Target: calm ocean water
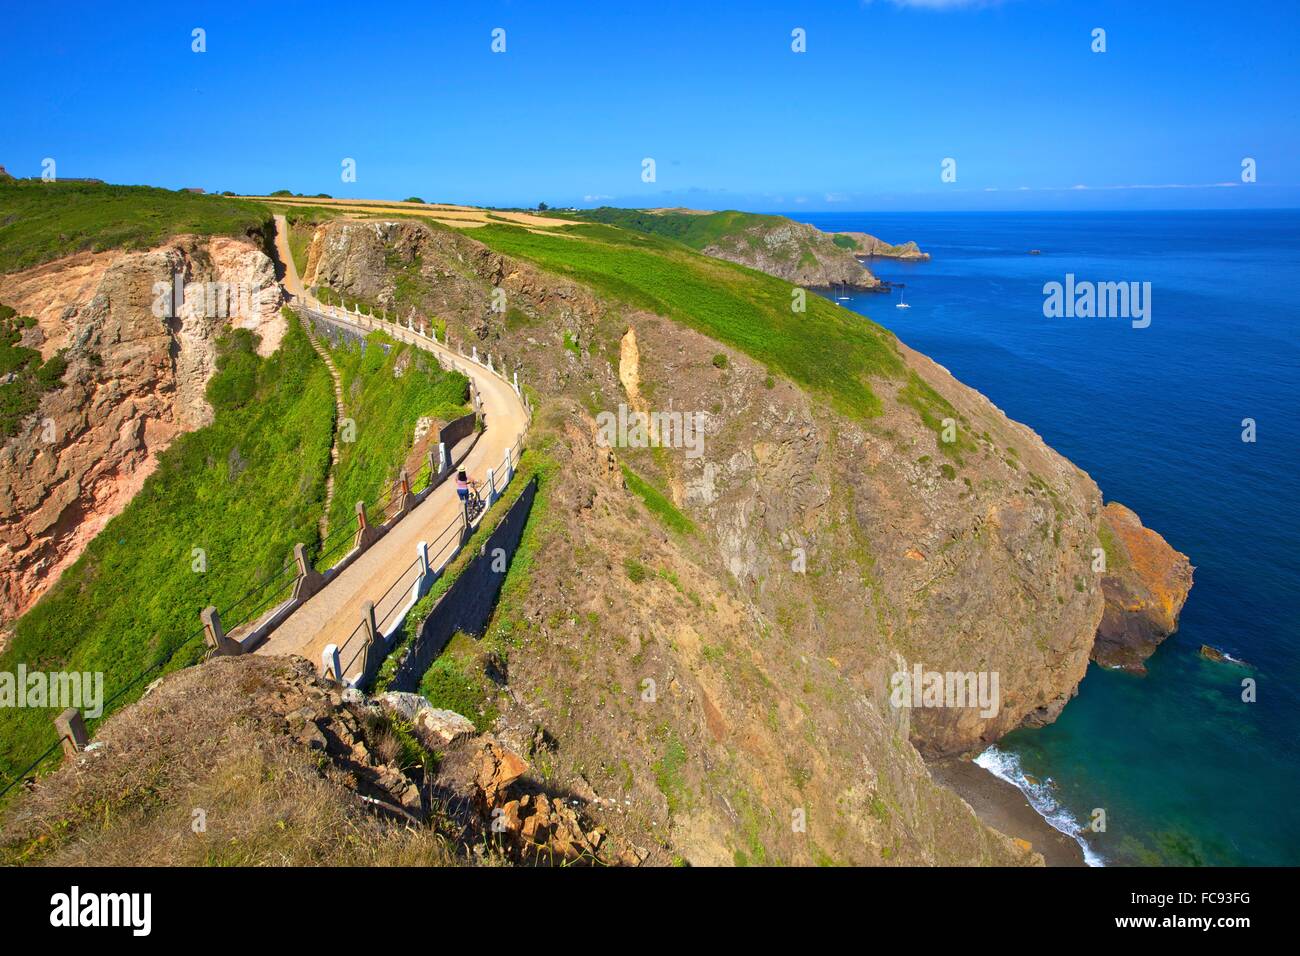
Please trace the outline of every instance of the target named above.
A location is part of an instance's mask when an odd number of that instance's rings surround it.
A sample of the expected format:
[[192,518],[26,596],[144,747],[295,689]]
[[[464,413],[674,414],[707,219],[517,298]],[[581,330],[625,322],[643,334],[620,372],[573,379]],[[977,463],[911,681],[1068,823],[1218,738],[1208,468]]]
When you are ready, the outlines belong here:
[[[1300,210],[1254,212],[961,214],[811,214],[800,217],[823,229],[861,229],[893,242],[915,240],[934,257],[929,263],[871,262],[877,276],[906,284],[907,311],[894,308],[898,296],[859,294],[843,304],[891,328],[904,342],[935,359],[1093,476],[1105,497],[1130,507],[1196,565],[1195,583],[1177,631],[1154,655],[1143,678],[1091,666],[1078,694],[1052,726],[1011,734],[982,761],[1022,783],[1041,810],[1067,829],[1105,809],[1106,831],[1082,835],[1091,853],[1109,864],[1300,864],[1300,388],[1300,317],[1294,284],[1300,279]],[[1043,317],[1043,283],[1064,280],[1067,272],[1082,280],[1151,282],[1152,322],[1143,330],[1121,319]],[[1202,643],[1220,647],[1252,665],[1249,670],[1209,662],[1198,654]],[[1257,681],[1257,702],[1241,701],[1244,677]],[[1246,417],[1257,422],[1257,442],[1241,441]]]

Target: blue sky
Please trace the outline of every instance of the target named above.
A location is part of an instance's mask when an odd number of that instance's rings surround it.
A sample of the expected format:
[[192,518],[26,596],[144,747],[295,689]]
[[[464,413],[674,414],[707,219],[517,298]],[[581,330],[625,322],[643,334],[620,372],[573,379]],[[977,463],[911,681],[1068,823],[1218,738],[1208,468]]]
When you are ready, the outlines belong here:
[[[16,175],[39,175],[44,157],[55,158],[59,176],[261,193],[283,187],[306,193],[505,205],[674,205],[771,210],[1056,209],[1224,208],[1300,206],[1300,69],[1295,50],[1300,4],[1291,0],[1246,3],[878,0],[867,2],[444,3],[227,3],[11,4],[5,12],[0,54],[10,85],[0,117],[0,162]],[[1257,183],[1240,183],[1245,157],[1257,161]],[[342,159],[356,159],[357,182],[341,182]],[[206,30],[207,53],[190,50],[195,27]],[[491,30],[505,29],[506,52],[491,52]],[[806,30],[806,53],[791,51],[793,29]],[[1094,28],[1106,30],[1106,53],[1092,53]],[[941,163],[956,160],[956,182],[941,182]],[[656,162],[656,182],[641,181],[645,157]]]

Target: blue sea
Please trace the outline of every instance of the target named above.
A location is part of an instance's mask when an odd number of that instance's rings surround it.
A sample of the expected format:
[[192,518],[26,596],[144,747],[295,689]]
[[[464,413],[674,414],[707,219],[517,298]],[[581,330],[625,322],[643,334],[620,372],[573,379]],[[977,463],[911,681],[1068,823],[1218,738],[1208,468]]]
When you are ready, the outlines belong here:
[[[1091,860],[1109,865],[1300,865],[1300,399],[1300,210],[1242,212],[809,214],[800,218],[826,230],[862,230],[894,243],[915,239],[933,258],[920,264],[877,259],[868,264],[878,276],[906,286],[888,295],[860,293],[841,303],[892,329],[901,340],[939,362],[1094,477],[1106,500],[1123,502],[1193,561],[1196,579],[1177,632],[1156,651],[1144,677],[1090,666],[1078,694],[1048,728],[1015,731],[982,757],[980,763],[1017,783],[1057,828],[1079,832]],[[1151,282],[1151,324],[1137,329],[1126,319],[1044,318],[1044,283],[1065,282],[1068,272],[1080,280]],[[1211,662],[1199,654],[1202,643],[1221,648],[1250,667]],[[1244,419],[1255,421],[1256,442],[1243,442]],[[1106,815],[1103,833],[1087,828],[1099,808]],[[1254,680],[1256,701],[1242,701],[1245,679]],[[901,293],[911,308],[894,308]]]

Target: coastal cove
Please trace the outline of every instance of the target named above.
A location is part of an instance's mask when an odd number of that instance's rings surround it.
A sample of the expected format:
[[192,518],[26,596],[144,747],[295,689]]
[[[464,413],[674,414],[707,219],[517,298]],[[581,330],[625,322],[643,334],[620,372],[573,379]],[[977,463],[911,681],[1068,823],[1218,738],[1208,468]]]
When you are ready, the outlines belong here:
[[[1297,693],[1300,569],[1293,544],[1300,535],[1300,453],[1289,431],[1300,389],[1300,331],[1288,279],[1300,266],[1300,214],[1293,211],[1108,213],[821,213],[797,217],[827,231],[861,230],[896,241],[915,240],[931,261],[866,260],[874,275],[895,285],[889,295],[852,293],[839,303],[891,328],[903,342],[936,360],[1093,477],[1107,500],[1126,504],[1195,565],[1195,583],[1176,631],[1148,661],[1145,677],[1091,665],[1075,697],[1048,727],[1014,731],[981,757],[980,764],[1013,782],[1058,829],[1078,830],[1104,809],[1106,830],[1082,835],[1089,857],[1109,865],[1294,865],[1300,861],[1300,697]],[[1124,318],[1052,314],[1044,306],[1048,285],[1068,280],[1149,284],[1143,325]],[[1207,660],[1201,645],[1217,647],[1252,666]],[[1256,702],[1243,702],[1243,679],[1256,681]],[[1256,441],[1242,441],[1247,418],[1254,422]],[[895,309],[901,293],[911,308]]]

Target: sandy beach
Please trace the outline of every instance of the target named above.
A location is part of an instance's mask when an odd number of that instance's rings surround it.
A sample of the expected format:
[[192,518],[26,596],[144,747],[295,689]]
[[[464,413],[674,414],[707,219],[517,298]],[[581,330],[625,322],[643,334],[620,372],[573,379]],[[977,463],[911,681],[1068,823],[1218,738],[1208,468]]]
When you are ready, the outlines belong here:
[[1035,851],[1042,854],[1048,866],[1086,866],[1082,850],[1076,841],[1057,830],[1038,814],[1018,788],[987,771],[969,760],[949,759],[928,764],[932,776],[937,782],[955,792],[968,803],[983,822],[1009,836],[1029,841]]

